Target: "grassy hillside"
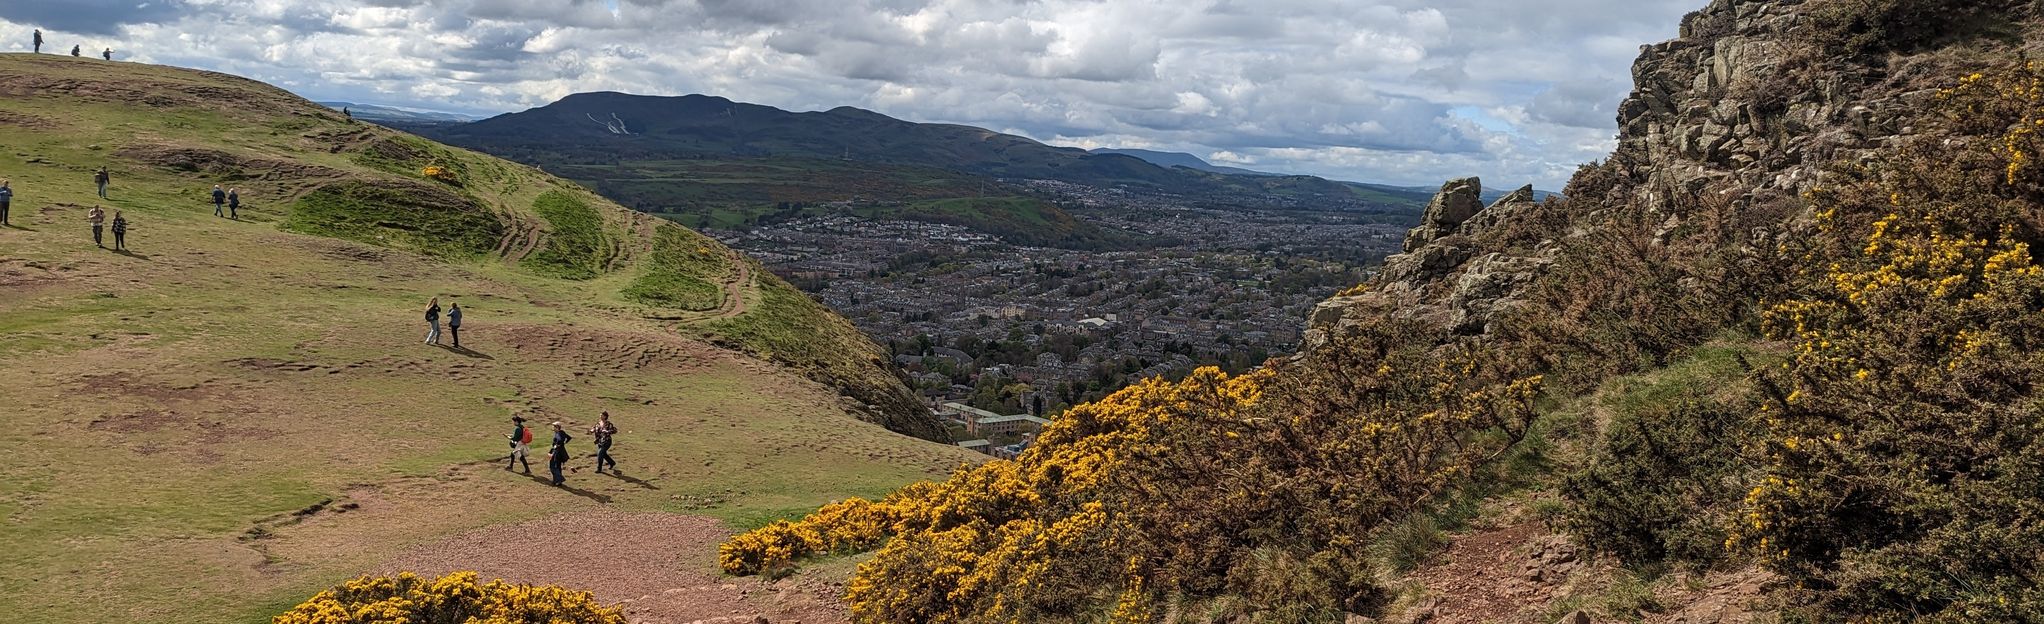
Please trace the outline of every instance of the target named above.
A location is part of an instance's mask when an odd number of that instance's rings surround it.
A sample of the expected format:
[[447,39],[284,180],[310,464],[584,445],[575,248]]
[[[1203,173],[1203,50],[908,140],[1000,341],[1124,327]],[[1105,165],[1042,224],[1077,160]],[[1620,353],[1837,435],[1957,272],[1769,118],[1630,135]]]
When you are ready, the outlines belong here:
[[[401,549],[468,529],[594,506],[713,515],[741,528],[849,494],[873,494],[954,468],[966,455],[855,420],[853,415],[895,409],[895,383],[850,325],[710,239],[630,211],[532,169],[358,123],[259,83],[223,75],[153,66],[0,54],[0,176],[15,188],[10,227],[0,227],[0,422],[0,536],[13,550],[0,565],[0,622],[257,622],[339,579],[376,567]],[[583,458],[563,491],[498,467],[512,414],[585,429],[601,409],[619,417],[622,478],[591,475]],[[422,307],[432,295],[466,309],[462,351],[423,345]],[[131,220],[127,253],[94,248],[84,217],[94,204]],[[207,194],[214,183],[242,189],[241,220],[213,217]],[[89,172],[102,164],[112,171],[111,199],[96,199]]]

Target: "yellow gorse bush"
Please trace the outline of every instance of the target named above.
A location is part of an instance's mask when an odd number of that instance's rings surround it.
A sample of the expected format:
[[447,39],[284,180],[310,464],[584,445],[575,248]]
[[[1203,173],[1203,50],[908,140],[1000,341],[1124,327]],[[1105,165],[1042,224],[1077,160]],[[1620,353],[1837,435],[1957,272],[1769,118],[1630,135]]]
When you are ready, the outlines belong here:
[[481,584],[475,572],[459,572],[432,579],[408,573],[387,577],[364,576],[325,591],[293,609],[273,618],[273,624],[419,624],[445,622],[468,624],[627,624],[621,611],[599,604],[590,593],[551,586],[512,584],[497,580]]

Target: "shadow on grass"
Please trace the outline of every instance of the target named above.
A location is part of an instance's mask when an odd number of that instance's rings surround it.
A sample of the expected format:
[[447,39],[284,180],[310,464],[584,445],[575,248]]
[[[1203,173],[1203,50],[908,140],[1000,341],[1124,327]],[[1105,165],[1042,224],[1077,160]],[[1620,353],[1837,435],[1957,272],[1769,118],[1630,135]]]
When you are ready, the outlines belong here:
[[659,487],[648,482],[637,478],[624,475],[617,473],[614,467],[609,471],[602,473],[613,478],[617,479],[644,489],[653,490],[659,490]]
[[4,227],[17,230],[32,232],[38,232],[39,230],[12,223],[6,223]]
[[144,261],[152,261],[151,256],[137,253],[124,249],[122,250],[113,250],[116,254]]
[[[613,500],[611,496],[581,489],[565,483],[559,488],[565,491],[591,500],[601,504],[608,504]],[[526,475],[534,481],[551,486],[552,484],[550,476],[537,473]]]
[[458,347],[445,344],[435,344],[446,350],[456,354],[471,358],[487,360],[494,360],[493,356],[464,347]]

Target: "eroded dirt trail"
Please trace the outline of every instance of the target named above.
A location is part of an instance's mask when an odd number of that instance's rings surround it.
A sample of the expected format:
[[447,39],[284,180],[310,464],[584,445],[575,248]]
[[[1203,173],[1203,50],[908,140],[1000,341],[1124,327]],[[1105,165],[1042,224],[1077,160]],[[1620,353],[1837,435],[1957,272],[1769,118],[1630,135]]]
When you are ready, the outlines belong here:
[[590,589],[602,602],[622,604],[633,623],[678,624],[722,622],[755,623],[760,617],[776,623],[833,624],[847,621],[839,601],[841,585],[798,577],[776,582],[720,578],[711,572],[716,546],[731,534],[718,520],[695,516],[596,509],[558,514],[526,522],[480,529],[406,550],[375,571],[386,574],[404,571],[435,575],[472,569],[485,578]]

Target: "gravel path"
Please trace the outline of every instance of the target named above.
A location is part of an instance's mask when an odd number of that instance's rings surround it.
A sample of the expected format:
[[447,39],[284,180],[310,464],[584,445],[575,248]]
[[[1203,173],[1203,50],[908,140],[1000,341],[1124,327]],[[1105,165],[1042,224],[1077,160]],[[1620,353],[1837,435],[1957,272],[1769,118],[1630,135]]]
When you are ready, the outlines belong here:
[[713,572],[715,547],[730,534],[721,522],[711,518],[659,513],[630,513],[601,509],[560,514],[526,522],[471,531],[440,542],[407,550],[374,572],[384,575],[404,571],[435,575],[461,570],[475,570],[484,578],[500,578],[513,582],[556,585],[589,590],[605,603],[622,604],[633,624],[713,624],[717,623],[836,624],[846,622],[840,600],[841,584],[798,576],[778,582],[722,577]]

